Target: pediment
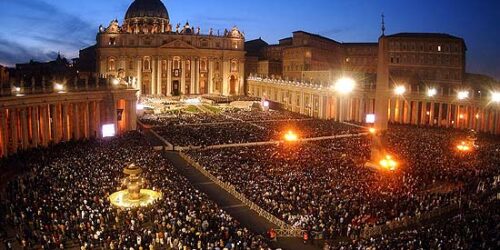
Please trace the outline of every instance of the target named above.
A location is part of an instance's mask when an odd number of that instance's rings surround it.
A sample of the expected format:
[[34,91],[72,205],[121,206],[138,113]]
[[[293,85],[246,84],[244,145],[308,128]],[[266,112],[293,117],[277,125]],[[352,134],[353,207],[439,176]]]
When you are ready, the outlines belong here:
[[184,41],[177,39],[168,43],[166,43],[160,46],[160,48],[168,48],[185,49],[190,49],[197,50],[199,49],[190,44]]

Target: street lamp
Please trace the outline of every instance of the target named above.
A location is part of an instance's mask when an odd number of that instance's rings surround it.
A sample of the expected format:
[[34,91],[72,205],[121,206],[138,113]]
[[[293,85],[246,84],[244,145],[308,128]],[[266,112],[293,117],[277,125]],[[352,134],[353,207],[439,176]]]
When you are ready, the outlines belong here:
[[491,101],[495,103],[500,104],[500,92],[491,92]]
[[339,79],[338,79],[336,83],[334,84],[333,89],[335,91],[341,94],[345,95],[350,93],[354,90],[356,83],[352,78],[347,77],[343,77]]
[[465,90],[461,90],[463,91],[459,91],[457,95],[458,100],[464,100],[469,98],[469,91]]
[[64,85],[59,83],[54,83],[54,88],[55,92],[59,93],[63,93],[64,91]]
[[435,88],[429,88],[427,91],[427,96],[429,97],[433,97],[437,95],[437,89]]
[[406,92],[406,87],[403,85],[399,85],[395,87],[394,91],[396,95],[401,96],[405,94]]

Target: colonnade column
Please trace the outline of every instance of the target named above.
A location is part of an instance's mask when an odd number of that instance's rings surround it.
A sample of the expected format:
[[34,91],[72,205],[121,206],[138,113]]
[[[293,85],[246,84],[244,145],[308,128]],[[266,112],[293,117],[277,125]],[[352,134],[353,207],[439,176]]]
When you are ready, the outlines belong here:
[[92,121],[89,116],[89,102],[83,102],[82,105],[83,119],[84,117],[83,128],[83,138],[87,139],[90,138],[90,124]]
[[48,105],[44,105],[40,107],[41,111],[41,118],[42,124],[41,128],[42,134],[42,145],[44,146],[48,146],[51,137],[50,132],[50,125],[49,110]]
[[185,77],[185,68],[186,70],[185,64],[185,60],[181,60],[180,63],[181,80],[180,87],[180,93],[181,95],[185,95],[186,94]]
[[163,87],[162,78],[162,58],[158,56],[157,61],[157,89],[156,94],[161,96]]
[[31,121],[32,139],[32,143],[33,147],[38,147],[39,143],[40,143],[39,134],[39,124],[40,120],[38,106],[35,106],[31,108]]
[[9,154],[8,147],[9,141],[7,123],[7,110],[5,109],[1,109],[0,116],[1,116],[0,119],[1,128],[0,133],[2,145],[2,156],[5,156]]
[[93,102],[89,102],[88,107],[89,119],[88,117],[89,123],[89,138],[95,138],[96,136],[96,126],[95,107],[95,102],[91,101]]
[[96,136],[97,138],[101,138],[102,136],[101,129],[101,108],[100,101],[96,101],[95,104],[95,116],[96,132]]
[[22,147],[23,149],[27,149],[29,146],[29,136],[28,119],[27,108],[22,108],[20,114],[21,125],[22,131],[21,129],[22,135],[21,134],[22,139]]
[[12,142],[12,152],[15,153],[17,152],[18,146],[18,127],[17,114],[17,110],[15,109],[10,109],[9,111],[10,123],[10,127],[11,127],[10,131]]
[[65,141],[69,141],[71,138],[69,129],[68,112],[68,103],[63,103],[62,106],[62,115],[63,137]]
[[78,106],[78,103],[74,103],[72,104],[73,110],[73,139],[77,140],[80,139],[80,118]]
[[139,90],[139,94],[142,94],[143,91],[142,86],[142,59],[139,57],[137,61],[137,87]]
[[446,123],[446,127],[449,127],[447,128],[451,127],[452,111],[451,104],[449,103],[447,103],[447,114]]
[[442,103],[438,103],[439,107],[438,108],[437,125],[439,127],[443,126],[442,125],[442,121],[443,109],[443,105]]
[[157,57],[155,56],[156,57],[152,57],[151,64],[152,64],[151,66],[152,70],[150,88],[150,93],[148,94],[155,95],[157,92]]
[[195,62],[195,94],[197,94],[197,95],[201,94],[200,77],[200,60],[198,57]]
[[208,65],[209,65],[208,80],[208,93],[211,94],[214,92],[213,80],[213,76],[214,64],[212,60],[209,60]]

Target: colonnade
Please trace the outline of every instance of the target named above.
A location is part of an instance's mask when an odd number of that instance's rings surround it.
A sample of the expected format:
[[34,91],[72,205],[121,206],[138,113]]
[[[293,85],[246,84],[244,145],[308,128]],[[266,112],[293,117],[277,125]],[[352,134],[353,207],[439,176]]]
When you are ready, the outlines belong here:
[[[249,86],[249,95],[266,99],[281,104],[285,109],[321,119],[333,119],[337,121],[349,121],[361,123],[365,123],[367,114],[375,114],[375,92],[356,91],[346,96],[338,96],[328,88],[318,85],[314,85],[278,80],[249,78],[248,82]],[[490,103],[485,100],[464,100],[460,101],[453,97],[444,97],[429,98],[414,94],[389,98],[387,108],[389,123],[465,129],[473,129],[480,132],[500,134],[500,105]]]
[[0,98],[4,102],[0,106],[0,157],[16,153],[20,150],[25,150],[29,148],[43,147],[61,142],[73,140],[81,140],[102,137],[102,125],[107,124],[114,124],[116,133],[119,134],[136,129],[136,102],[135,91],[123,90],[110,94],[105,91],[62,94],[33,95],[17,97]]

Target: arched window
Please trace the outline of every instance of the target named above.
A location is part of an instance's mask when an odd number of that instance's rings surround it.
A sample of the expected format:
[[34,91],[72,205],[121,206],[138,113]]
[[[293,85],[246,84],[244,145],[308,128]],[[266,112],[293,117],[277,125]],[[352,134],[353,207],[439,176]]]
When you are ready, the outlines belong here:
[[108,71],[116,71],[116,59],[112,57],[108,58]]
[[231,72],[237,72],[238,70],[238,61],[236,60],[232,60],[231,63]]

